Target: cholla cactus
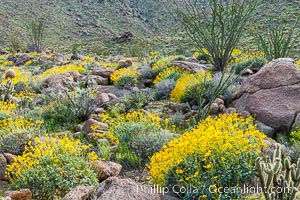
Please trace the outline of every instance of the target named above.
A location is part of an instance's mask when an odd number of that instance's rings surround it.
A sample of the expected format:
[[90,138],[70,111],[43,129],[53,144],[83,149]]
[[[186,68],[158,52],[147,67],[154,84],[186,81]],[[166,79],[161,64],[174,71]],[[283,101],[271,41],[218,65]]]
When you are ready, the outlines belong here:
[[11,197],[0,197],[0,200],[11,200]]
[[7,83],[3,84],[5,83],[0,83],[0,101],[9,102],[12,100],[13,95],[15,91],[14,90],[14,86],[12,82],[12,80],[8,80]]
[[264,194],[267,200],[275,200],[279,199],[294,200],[297,192],[298,192],[298,187],[300,183],[300,160],[299,158],[297,164],[291,164],[290,157],[287,157],[282,161],[280,147],[281,146],[277,145],[272,160],[268,156],[265,160],[261,157],[256,159],[257,176],[258,176],[262,185]]

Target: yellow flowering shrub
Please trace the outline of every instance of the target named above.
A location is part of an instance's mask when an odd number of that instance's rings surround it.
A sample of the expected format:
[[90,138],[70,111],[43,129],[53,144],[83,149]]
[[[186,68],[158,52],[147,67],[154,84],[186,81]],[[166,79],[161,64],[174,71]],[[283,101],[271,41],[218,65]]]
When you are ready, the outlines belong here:
[[102,61],[98,61],[97,64],[99,64],[101,66],[105,67],[107,69],[116,69],[118,67],[118,63],[116,62],[110,62]]
[[291,141],[296,142],[300,142],[300,130],[298,126],[297,129],[293,131],[290,133]]
[[[149,174],[153,183],[161,185],[187,185],[198,188],[208,188],[212,185],[221,186],[234,186],[240,181],[247,180],[253,176],[252,172],[254,168],[253,164],[256,157],[260,153],[261,147],[266,145],[264,141],[265,135],[257,130],[254,120],[250,117],[244,118],[236,114],[227,115],[223,114],[216,118],[209,117],[199,123],[198,127],[190,131],[185,133],[180,137],[169,142],[157,153],[152,156],[149,166]],[[196,194],[200,196],[205,194]],[[209,192],[204,195],[209,195]]]
[[152,114],[148,112],[140,111],[133,111],[128,113],[122,114],[113,118],[106,119],[106,123],[110,124],[108,132],[115,138],[116,138],[118,146],[120,147],[119,150],[124,147],[137,156],[141,159],[143,163],[147,162],[149,157],[155,152],[157,152],[162,146],[164,144],[175,136],[163,128],[167,122],[163,120],[156,114]]
[[231,55],[232,58],[230,62],[229,61],[229,65],[234,65],[232,64],[248,61],[249,59],[258,58],[264,58],[264,53],[260,51],[245,51],[238,49],[234,49]]
[[14,96],[20,99],[29,98],[29,99],[33,99],[38,95],[35,93],[31,92],[27,90],[23,91],[20,92],[15,94]]
[[300,59],[298,59],[295,63],[295,64],[299,71],[300,69]]
[[[43,80],[51,76],[57,75],[60,74],[69,72],[73,72],[77,71],[81,73],[84,72],[85,72],[85,68],[82,65],[82,63],[77,65],[73,64],[69,64],[60,66],[55,66],[43,72],[39,77],[40,80]],[[84,60],[83,62],[85,62]]]
[[161,72],[162,71],[167,68],[170,63],[170,61],[168,59],[164,58],[165,59],[161,59],[154,63],[152,67],[152,71],[156,72],[157,73]]
[[98,159],[98,156],[93,152],[87,152],[90,146],[82,144],[79,140],[72,140],[66,137],[60,139],[51,137],[44,137],[42,138],[35,138],[33,143],[29,143],[22,155],[15,158],[13,163],[7,166],[7,170],[6,174],[11,183],[11,188],[18,189],[28,188],[32,191],[34,199],[52,199],[55,197],[62,197],[71,189],[79,185],[97,185],[98,181],[96,175],[89,167],[89,162]]
[[30,141],[34,137],[40,134],[43,134],[43,131],[41,130],[41,126],[43,122],[44,121],[38,120],[35,121],[31,119],[27,119],[23,116],[14,116],[16,117],[11,117],[0,120],[0,152],[9,152],[14,154],[18,154],[22,153],[24,149],[24,145],[26,145],[28,141]]
[[[13,80],[12,81],[14,85],[17,83],[22,82],[26,84],[27,84],[32,80],[32,76],[31,74],[27,72],[23,72],[20,68],[16,67],[12,67],[9,69],[13,69],[15,72],[16,73],[16,77],[11,79]],[[10,79],[5,79],[5,73],[3,73],[2,78],[3,79],[2,82],[5,83]]]
[[[150,124],[152,124],[158,127],[160,127],[164,125],[160,122],[162,121],[160,117],[156,114],[148,113],[150,112],[145,112],[141,110],[138,111],[134,111],[127,113],[121,114],[107,121],[107,123],[111,126],[120,126],[126,123],[127,122],[144,122]],[[107,117],[106,118],[107,120]]]
[[166,79],[173,79],[177,81],[179,78],[191,74],[186,70],[178,67],[172,66],[169,67],[165,69],[157,75],[157,76],[153,83],[156,84],[157,84],[162,81]]
[[0,113],[7,114],[5,115],[9,115],[13,114],[13,113],[16,109],[17,108],[17,104],[5,102],[4,101],[0,101]]
[[10,66],[15,64],[11,61],[1,60],[0,62],[0,66],[5,67],[9,65]]
[[140,77],[140,72],[138,72],[136,68],[122,68],[115,71],[111,74],[110,78],[117,87],[122,88],[129,88],[133,86],[138,83],[139,75]]
[[135,68],[122,68],[117,70],[111,74],[110,79],[114,82],[115,82],[122,78],[123,77],[127,76],[130,77],[135,78],[137,75],[138,74]]
[[2,120],[0,120],[0,133],[5,132],[13,133],[16,132],[32,130],[33,129],[40,126],[43,122],[39,120],[35,121],[34,121],[31,119],[25,119],[25,117],[23,116],[17,116],[13,118],[9,118]]
[[211,79],[211,74],[203,71],[203,72],[188,75],[180,78],[177,83],[175,87],[171,93],[171,97],[172,101],[179,102],[183,102],[194,98],[197,99],[192,95],[197,95],[204,86],[204,82],[209,82]]
[[197,58],[202,54],[204,53],[206,55],[210,55],[207,49],[204,48],[202,49],[203,53],[199,50],[195,51],[193,55],[192,56],[192,57]]

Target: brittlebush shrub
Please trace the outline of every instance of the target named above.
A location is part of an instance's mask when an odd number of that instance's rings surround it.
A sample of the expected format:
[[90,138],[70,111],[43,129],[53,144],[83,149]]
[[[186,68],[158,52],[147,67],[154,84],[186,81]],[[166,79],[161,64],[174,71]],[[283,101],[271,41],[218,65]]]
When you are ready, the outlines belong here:
[[198,96],[201,94],[206,95],[205,92],[201,92],[204,91],[210,91],[210,88],[213,86],[212,83],[211,73],[202,72],[188,75],[180,78],[177,83],[175,87],[171,93],[171,99],[175,102],[182,103],[187,102],[192,100],[196,100],[196,101],[200,98],[206,98],[208,97],[202,96]]
[[233,194],[223,194],[213,193],[215,188],[241,186],[244,182],[248,181],[253,177],[254,167],[254,161],[260,152],[261,147],[265,145],[264,138],[264,134],[258,131],[252,117],[244,118],[236,114],[227,115],[223,114],[216,118],[209,117],[199,123],[198,127],[184,134],[180,138],[172,140],[168,143],[157,153],[152,156],[149,166],[149,174],[153,183],[163,186],[173,187],[175,184],[178,188],[182,187],[187,188],[187,187],[197,189],[195,193],[192,192],[196,190],[187,190],[182,196],[186,199],[197,199],[201,196],[210,199],[217,199]]
[[121,68],[112,73],[110,77],[111,81],[119,88],[129,88],[136,85],[138,82],[138,81],[140,74],[141,73],[137,72],[137,69],[133,68]]
[[43,134],[43,130],[41,128],[43,121],[39,120],[34,121],[33,119],[27,119],[23,116],[17,116],[15,117],[9,117],[5,119],[0,120],[0,153],[11,153],[17,155],[21,154],[24,150],[25,145],[31,140],[35,137]]
[[44,200],[61,198],[74,187],[81,185],[97,185],[98,181],[97,177],[93,170],[89,166],[89,162],[99,159],[94,152],[87,153],[89,146],[84,145],[78,140],[74,141],[66,137],[59,139],[48,137],[43,138],[36,138],[33,143],[26,147],[24,153],[20,156],[16,157],[12,164],[8,165],[6,174],[11,183],[10,185],[10,189],[17,190],[29,188],[33,194],[33,199]]
[[113,136],[117,139],[119,146],[127,149],[143,161],[142,164],[146,163],[149,159],[155,152],[159,151],[162,146],[167,142],[174,138],[173,134],[164,129],[165,124],[166,125],[167,121],[163,121],[158,115],[149,113],[145,113],[141,111],[131,111],[133,112],[123,114],[113,119],[108,122],[110,126],[109,130]]
[[160,72],[156,78],[153,83],[156,84],[157,84],[167,79],[173,79],[175,81],[182,77],[190,74],[187,70],[177,67],[172,66],[165,69],[161,72]]

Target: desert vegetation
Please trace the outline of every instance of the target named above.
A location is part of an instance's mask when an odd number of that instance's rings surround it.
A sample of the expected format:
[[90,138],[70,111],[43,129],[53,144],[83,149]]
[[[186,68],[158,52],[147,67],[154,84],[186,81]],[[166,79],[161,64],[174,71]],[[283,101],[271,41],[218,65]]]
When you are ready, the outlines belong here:
[[[187,200],[206,199],[247,199],[288,200],[299,199],[300,168],[300,58],[299,1],[221,0],[189,0],[164,2],[131,0],[127,2],[97,1],[75,2],[71,5],[67,2],[55,2],[30,0],[21,7],[19,2],[4,1],[6,10],[0,11],[7,26],[0,24],[0,29],[8,32],[0,35],[0,199],[74,200],[143,199],[183,199]],[[33,16],[22,13],[30,1]],[[65,28],[58,33],[63,25],[60,19],[65,16],[66,21]],[[7,10],[11,7],[15,8],[16,15],[12,15]],[[124,15],[111,16],[119,10]],[[104,12],[106,17],[99,21]],[[19,17],[26,19],[22,24]]]

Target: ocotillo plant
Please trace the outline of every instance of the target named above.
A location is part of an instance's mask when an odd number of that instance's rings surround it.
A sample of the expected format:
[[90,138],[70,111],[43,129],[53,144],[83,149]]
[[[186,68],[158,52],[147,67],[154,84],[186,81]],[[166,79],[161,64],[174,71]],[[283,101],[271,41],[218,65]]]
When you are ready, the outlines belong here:
[[277,200],[281,199],[290,200],[294,200],[298,191],[298,187],[300,183],[300,157],[298,160],[297,164],[291,164],[290,157],[282,158],[281,150],[279,145],[277,145],[273,155],[273,160],[269,156],[265,159],[261,157],[257,158],[256,161],[257,175],[259,178],[261,183],[265,198],[268,200]]

